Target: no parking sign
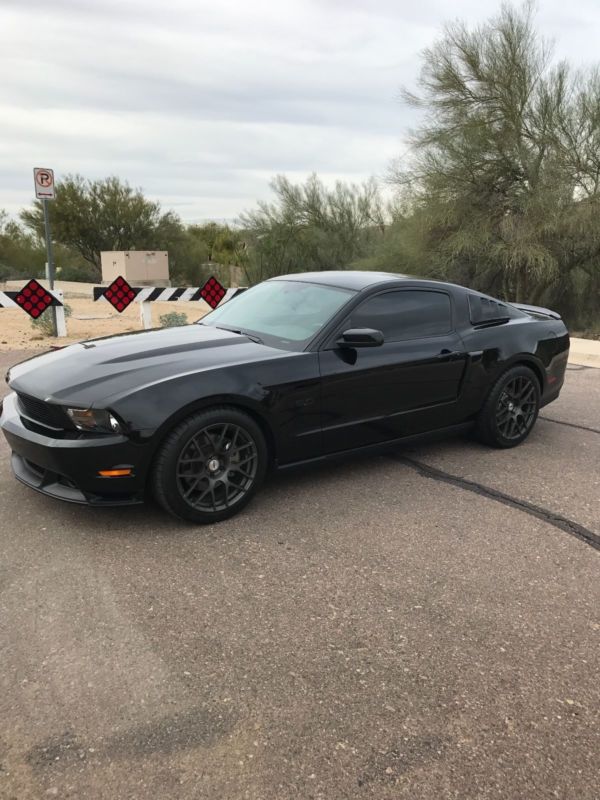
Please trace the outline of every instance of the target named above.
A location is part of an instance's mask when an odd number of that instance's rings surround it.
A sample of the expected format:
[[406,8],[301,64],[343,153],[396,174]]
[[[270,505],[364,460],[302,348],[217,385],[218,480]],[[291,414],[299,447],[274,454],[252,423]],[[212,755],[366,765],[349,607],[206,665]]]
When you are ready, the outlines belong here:
[[55,198],[55,194],[54,173],[52,169],[46,168],[33,168],[36,198],[46,200]]

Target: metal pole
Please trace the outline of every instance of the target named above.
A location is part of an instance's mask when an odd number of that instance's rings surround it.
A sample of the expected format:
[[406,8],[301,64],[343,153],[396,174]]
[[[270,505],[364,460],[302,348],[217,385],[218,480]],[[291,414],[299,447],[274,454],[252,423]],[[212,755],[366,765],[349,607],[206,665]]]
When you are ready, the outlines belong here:
[[[54,288],[54,265],[49,216],[47,199],[42,199],[42,202],[44,214],[45,236],[47,254],[47,258],[49,287],[52,291]],[[56,337],[58,332],[57,325],[56,308],[51,305],[50,310],[52,318],[53,334]]]

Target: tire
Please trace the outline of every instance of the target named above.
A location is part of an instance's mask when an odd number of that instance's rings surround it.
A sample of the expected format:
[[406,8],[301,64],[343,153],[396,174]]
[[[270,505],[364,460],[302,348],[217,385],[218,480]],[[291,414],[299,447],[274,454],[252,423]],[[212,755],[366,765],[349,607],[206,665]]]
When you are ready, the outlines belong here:
[[186,419],[170,432],[160,447],[154,463],[151,478],[152,489],[157,502],[170,514],[180,519],[200,524],[212,524],[233,516],[245,507],[263,482],[268,464],[268,450],[263,433],[255,421],[243,411],[230,407],[216,407],[198,412]]
[[504,372],[493,386],[477,418],[476,433],[479,440],[488,445],[498,448],[508,448],[516,446],[526,439],[532,430],[538,415],[540,404],[540,386],[538,378],[530,368],[524,365],[518,365]]

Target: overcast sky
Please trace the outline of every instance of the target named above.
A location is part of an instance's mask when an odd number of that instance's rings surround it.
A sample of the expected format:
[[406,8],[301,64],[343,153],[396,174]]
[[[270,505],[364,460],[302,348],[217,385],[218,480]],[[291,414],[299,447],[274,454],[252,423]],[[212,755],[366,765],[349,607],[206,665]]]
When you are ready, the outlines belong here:
[[[233,218],[269,195],[268,181],[278,172],[300,179],[315,170],[328,182],[338,178],[358,182],[372,175],[383,176],[390,159],[403,151],[403,138],[414,117],[398,100],[400,85],[413,85],[419,68],[419,52],[438,36],[444,22],[456,17],[475,23],[495,12],[499,3],[483,0],[173,0],[0,0],[0,207],[14,213],[32,200],[32,166],[53,166],[58,176],[75,171],[92,178],[117,174],[190,221],[212,218]],[[537,21],[542,34],[555,39],[556,54],[582,66],[598,60],[600,0],[540,0]]]

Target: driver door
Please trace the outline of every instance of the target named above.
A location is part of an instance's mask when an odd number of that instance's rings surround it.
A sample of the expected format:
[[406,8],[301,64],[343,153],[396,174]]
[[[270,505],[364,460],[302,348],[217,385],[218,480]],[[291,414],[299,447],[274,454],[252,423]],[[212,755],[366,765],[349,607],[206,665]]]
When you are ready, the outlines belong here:
[[[321,415],[323,451],[329,453],[389,441],[405,436],[451,425],[459,420],[458,399],[461,381],[466,366],[466,353],[461,338],[453,331],[451,295],[442,291],[406,289],[381,292],[368,298],[353,311],[319,353],[319,364],[321,379]],[[347,328],[371,328],[383,332],[384,344],[374,347],[340,348],[335,344],[339,335]]]

